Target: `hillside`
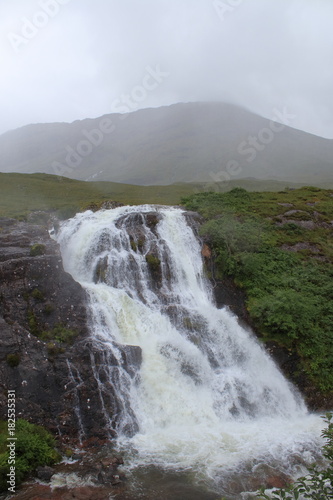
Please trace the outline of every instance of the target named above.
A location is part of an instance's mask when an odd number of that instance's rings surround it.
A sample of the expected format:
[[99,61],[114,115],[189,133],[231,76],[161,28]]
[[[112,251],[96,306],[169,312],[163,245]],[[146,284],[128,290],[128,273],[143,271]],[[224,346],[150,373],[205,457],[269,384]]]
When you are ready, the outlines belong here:
[[215,266],[208,265],[208,272],[213,272],[216,286],[231,281],[245,298],[246,306],[243,317],[252,326],[286,374],[302,391],[312,408],[331,408],[333,399],[332,352],[333,298],[332,276],[333,266],[332,228],[333,212],[332,190],[323,190],[313,187],[275,193],[246,192],[242,189],[236,188],[227,193],[199,193],[182,200],[187,209],[197,211],[207,220],[201,228],[201,234],[211,248]]
[[[159,204],[172,205],[179,204],[181,197],[213,188],[210,184],[200,183],[191,184],[187,183],[180,183],[168,186],[142,186],[109,182],[85,182],[48,174],[18,174],[0,173],[0,216],[14,217],[18,218],[26,216],[30,212],[39,210],[56,212],[60,218],[66,218],[94,203],[98,205],[107,200],[112,200],[124,204]],[[299,185],[274,181],[265,182],[252,179],[245,179],[228,183],[215,184],[214,188],[219,191],[226,191],[236,187],[243,187],[250,191],[256,190],[265,191],[277,191],[286,187],[300,187]]]
[[[289,127],[280,125],[235,106],[219,103],[188,103],[153,109],[142,110],[125,115],[113,114],[102,117],[67,123],[39,124],[29,125],[0,135],[0,172],[28,173],[39,172],[59,175],[82,180],[108,181],[141,185],[166,185],[178,182],[212,182],[243,178],[274,179],[290,182],[299,182],[326,187],[329,182],[333,183],[332,175],[333,142]],[[288,117],[288,124],[292,125],[292,117]]]

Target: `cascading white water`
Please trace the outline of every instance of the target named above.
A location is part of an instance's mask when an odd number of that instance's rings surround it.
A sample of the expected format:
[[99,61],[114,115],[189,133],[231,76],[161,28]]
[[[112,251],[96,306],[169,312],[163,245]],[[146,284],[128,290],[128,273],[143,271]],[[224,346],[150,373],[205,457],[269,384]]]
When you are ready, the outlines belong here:
[[[120,445],[135,450],[133,464],[159,464],[166,467],[197,468],[211,477],[219,476],[220,471],[240,470],[241,466],[254,468],[263,463],[270,463],[291,474],[297,457],[308,463],[318,451],[321,420],[317,416],[309,415],[301,398],[285,379],[251,333],[245,330],[227,309],[216,309],[209,284],[204,277],[200,246],[181,209],[167,207],[139,206],[82,213],[63,224],[57,238],[61,246],[65,269],[87,290],[90,298],[91,332],[103,351],[112,351],[114,358],[119,359],[119,344],[139,346],[142,350],[142,362],[138,377],[129,377],[125,371],[110,367],[109,377],[123,402],[116,428]],[[138,430],[132,436],[125,433],[129,428]],[[126,410],[130,405],[131,415]]]

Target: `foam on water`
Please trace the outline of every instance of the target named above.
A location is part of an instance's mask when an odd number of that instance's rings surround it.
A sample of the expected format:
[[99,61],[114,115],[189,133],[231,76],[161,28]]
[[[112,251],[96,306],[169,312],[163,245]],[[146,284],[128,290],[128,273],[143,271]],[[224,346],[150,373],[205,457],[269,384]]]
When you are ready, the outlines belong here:
[[[131,378],[123,374],[114,381],[114,372],[110,369],[110,382],[117,386],[119,397],[131,407],[138,430],[133,436],[126,435],[121,420],[130,418],[124,412],[117,425],[119,447],[132,451],[131,465],[155,463],[167,467],[198,469],[213,479],[225,471],[253,468],[264,462],[273,464],[288,474],[297,472],[297,463],[312,462],[319,452],[322,421],[318,416],[309,414],[300,396],[280,372],[272,360],[251,333],[243,328],[227,309],[217,309],[213,302],[211,288],[204,276],[200,245],[180,208],[139,206],[79,214],[64,224],[58,236],[65,268],[86,288],[90,299],[91,333],[103,350],[110,350],[119,358],[119,344],[137,345],[142,349],[142,364],[138,378]],[[158,279],[149,265],[149,254],[158,259]]]

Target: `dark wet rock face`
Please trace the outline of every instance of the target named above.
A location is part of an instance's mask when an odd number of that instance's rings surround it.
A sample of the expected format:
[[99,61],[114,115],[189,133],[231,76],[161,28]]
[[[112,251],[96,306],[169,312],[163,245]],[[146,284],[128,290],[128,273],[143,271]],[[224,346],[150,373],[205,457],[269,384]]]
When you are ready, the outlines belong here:
[[[94,370],[97,364],[100,371],[109,360],[101,360],[98,346],[90,339],[87,324],[86,294],[82,288],[63,268],[58,244],[51,239],[46,228],[39,225],[4,218],[0,220],[0,419],[7,419],[7,390],[16,390],[16,418],[23,418],[46,427],[57,434],[83,438],[91,436],[110,437],[117,425],[116,417],[120,403],[112,392],[106,401],[99,392]],[[123,352],[121,360],[113,360],[114,364],[119,364],[134,377],[141,361],[141,353],[127,345]]]
[[199,232],[200,225],[204,222],[204,218],[199,214],[196,212],[190,211],[186,211],[185,213],[184,211],[184,216],[187,222],[187,223],[192,229],[196,236],[198,236]]

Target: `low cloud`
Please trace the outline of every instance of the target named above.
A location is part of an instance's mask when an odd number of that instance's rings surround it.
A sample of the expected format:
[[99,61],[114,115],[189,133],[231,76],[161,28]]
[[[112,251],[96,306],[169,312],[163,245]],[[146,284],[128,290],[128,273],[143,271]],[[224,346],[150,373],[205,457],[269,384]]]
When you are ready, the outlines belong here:
[[[93,4],[88,0],[13,0],[0,5],[2,26],[0,42],[2,73],[0,84],[1,99],[0,110],[1,115],[0,132],[34,122],[72,121],[89,117],[97,117],[114,111],[113,103],[123,95],[129,95],[145,76],[147,67],[159,67],[170,74],[163,84],[136,103],[137,107],[153,107],[188,101],[225,101],[240,105],[269,118],[272,108],[287,106],[295,116],[293,126],[326,137],[333,138],[332,107],[333,70],[332,63],[333,31],[333,3],[328,0],[245,0],[222,0],[218,3],[213,0],[148,0],[136,1],[96,0]],[[24,37],[29,32],[31,37],[24,42],[14,36]]]

